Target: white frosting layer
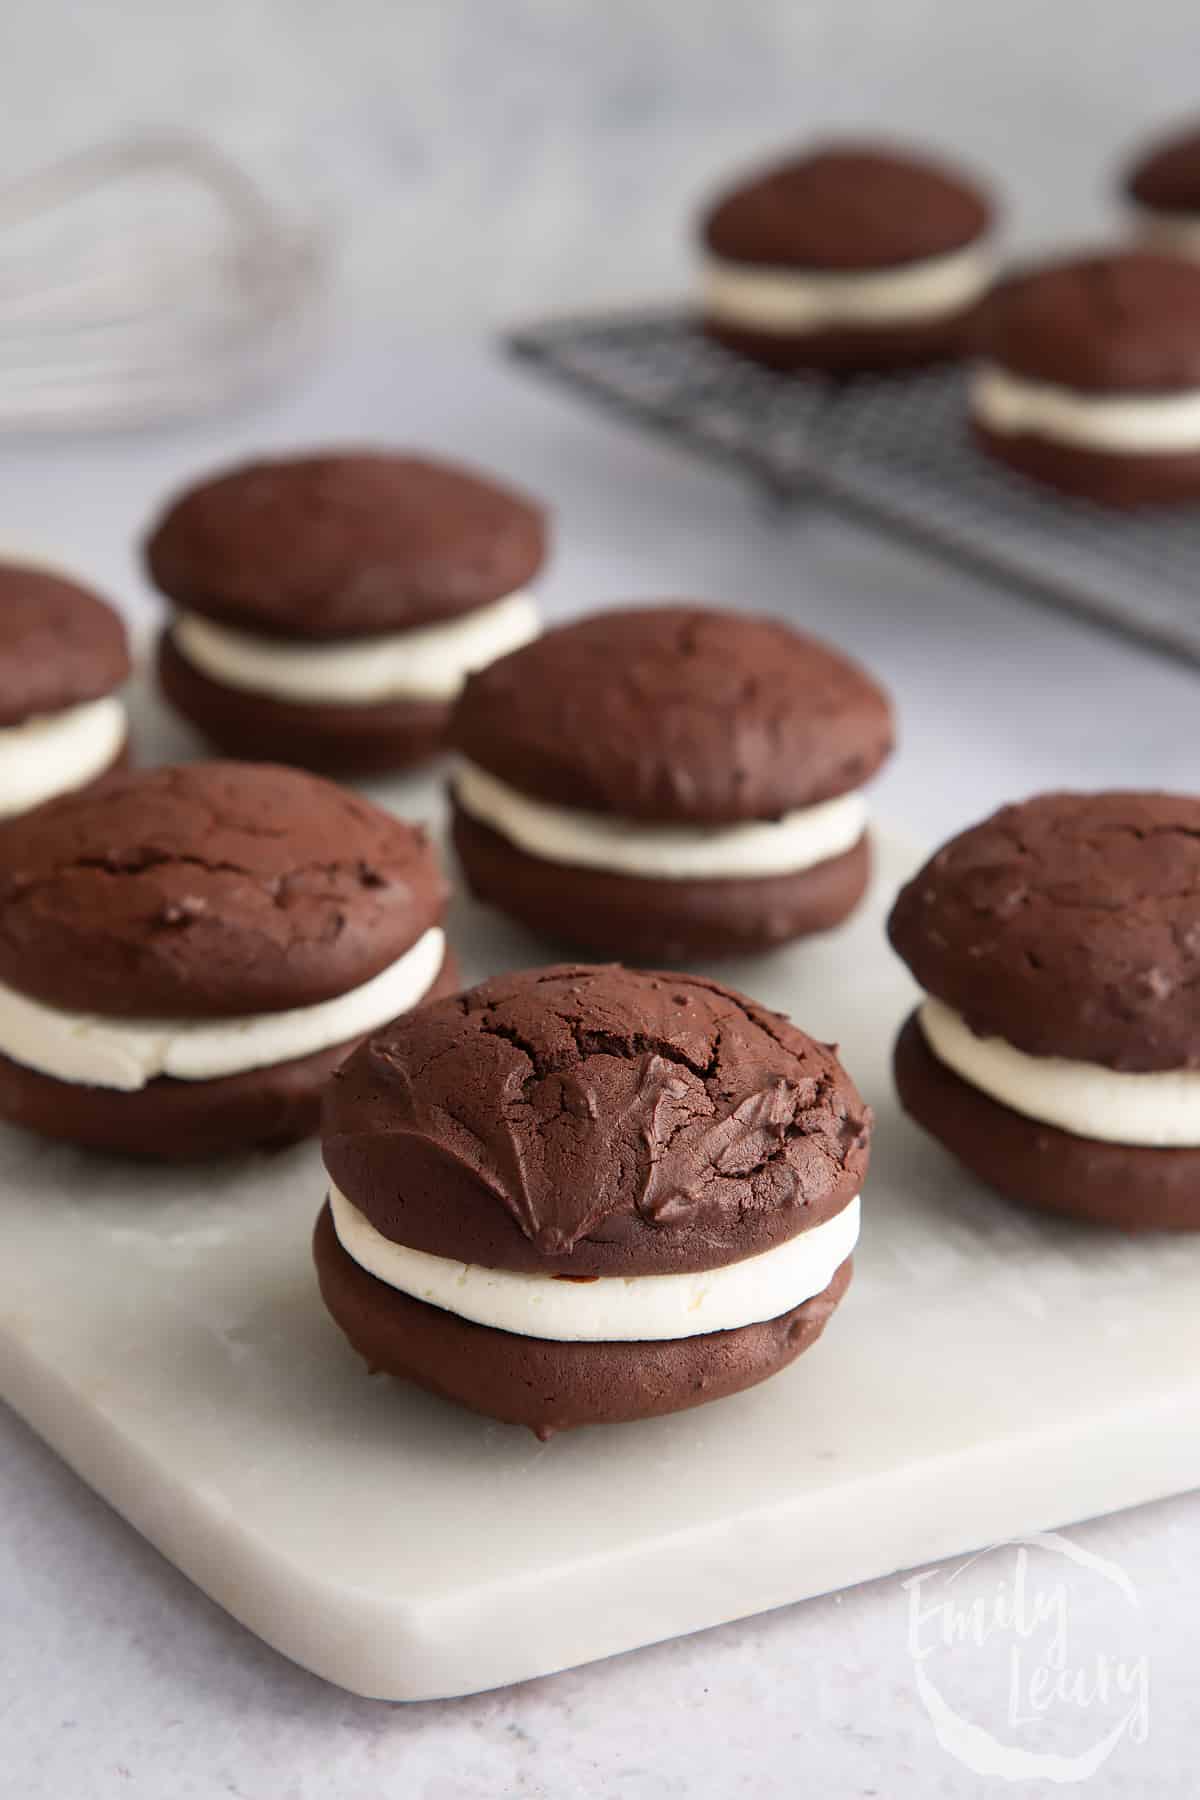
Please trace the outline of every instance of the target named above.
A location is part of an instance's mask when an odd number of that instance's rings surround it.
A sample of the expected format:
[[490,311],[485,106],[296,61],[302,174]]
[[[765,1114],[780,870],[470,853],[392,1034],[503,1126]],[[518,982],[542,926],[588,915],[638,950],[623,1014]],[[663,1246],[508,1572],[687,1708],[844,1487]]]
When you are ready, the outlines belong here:
[[557,807],[519,792],[473,764],[463,763],[455,777],[455,795],[462,808],[526,852],[552,862],[615,872],[636,877],[687,880],[763,877],[798,872],[850,850],[863,834],[867,817],[866,802],[859,791],[772,820],[708,827],[651,823]]
[[115,696],[109,696],[52,714],[43,715],[0,730],[0,818],[27,810],[58,794],[81,787],[105,771],[116,758],[127,736],[127,722],[123,704]]
[[444,933],[437,927],[429,929],[406,954],[366,983],[329,1001],[275,1013],[199,1021],[125,1020],[63,1011],[30,999],[0,983],[0,1053],[62,1081],[131,1092],[161,1076],[190,1081],[204,1081],[311,1055],[368,1033],[417,1004],[434,984],[444,957]]
[[1139,206],[1134,208],[1137,230],[1144,242],[1151,248],[1193,258],[1200,258],[1200,215],[1193,213],[1173,213]]
[[923,1034],[935,1056],[971,1085],[1022,1115],[1090,1139],[1155,1148],[1200,1146],[1200,1071],[1187,1069],[1147,1072],[1123,1072],[1083,1061],[1029,1055],[1000,1038],[977,1036],[958,1013],[929,996],[918,1014]]
[[993,267],[990,253],[978,243],[961,250],[933,258],[882,269],[856,272],[813,271],[760,266],[708,256],[702,266],[701,305],[706,316],[731,326],[784,335],[840,326],[905,325],[952,315],[975,302],[989,285]]
[[1020,378],[994,366],[984,366],[973,375],[969,405],[978,422],[1003,435],[1032,434],[1042,439],[1081,448],[1126,453],[1200,452],[1200,390],[1192,389],[1166,395],[1115,394],[1097,395]]
[[539,632],[538,612],[531,596],[517,593],[448,622],[385,635],[330,642],[282,642],[246,634],[187,611],[178,615],[171,629],[176,647],[196,668],[226,686],[313,705],[364,705],[404,699],[441,701],[455,698],[468,674],[529,642]]
[[376,1278],[416,1299],[479,1324],[521,1335],[557,1341],[615,1342],[677,1339],[745,1326],[775,1318],[824,1291],[857,1243],[861,1208],[857,1196],[835,1217],[761,1254],[707,1272],[574,1281],[547,1275],[494,1270],[410,1249],[382,1236],[336,1186],[330,1185],[330,1205],[338,1238],[349,1256]]

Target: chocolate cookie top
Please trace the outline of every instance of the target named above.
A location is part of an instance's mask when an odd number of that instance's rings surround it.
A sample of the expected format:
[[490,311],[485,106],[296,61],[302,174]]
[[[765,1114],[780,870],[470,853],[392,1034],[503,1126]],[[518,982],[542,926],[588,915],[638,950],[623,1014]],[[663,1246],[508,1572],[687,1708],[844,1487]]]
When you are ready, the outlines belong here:
[[836,1214],[859,1192],[867,1167],[871,1116],[834,1051],[741,995],[700,977],[635,972],[618,966],[566,966],[504,976],[394,1022],[352,1056],[327,1094],[322,1142],[330,1177],[385,1236],[412,1247],[488,1267],[560,1273],[566,1278],[664,1273],[717,1267],[767,1249]]
[[815,147],[811,152],[769,168],[721,196],[702,219],[702,236],[712,254],[732,261],[789,268],[837,271],[869,270],[937,257],[965,247],[988,230],[993,213],[983,191],[937,162],[892,145],[848,142]]
[[147,540],[146,559],[152,581],[176,604],[232,626],[283,637],[325,640],[399,631],[455,617],[516,592],[536,573],[545,557],[545,516],[535,503],[465,468],[412,455],[347,451],[244,465],[188,490],[170,506]]
[[891,942],[925,989],[961,1013],[979,1036],[999,1036],[1032,1055],[1056,1055],[1134,1072],[1200,1065],[1200,799],[1155,793],[1114,792],[1097,794],[1053,793],[1005,808],[949,842],[901,891],[888,923]]
[[1027,378],[1088,392],[1109,393],[1166,393],[1200,385],[1200,265],[1167,255],[1132,250],[1103,252],[1035,267],[1001,282],[982,305],[975,330],[975,349],[989,361]]
[[54,713],[107,695],[123,684],[131,670],[125,629],[119,615],[100,597],[56,572],[4,561],[0,565],[0,728],[15,725],[35,716]]
[[1200,126],[1194,126],[1151,147],[1128,171],[1125,182],[1127,193],[1140,204],[1152,210],[1179,214],[1200,213]]
[[469,678],[452,717],[448,741],[471,761],[524,792],[566,807],[651,821],[710,824],[776,817],[857,788],[878,768],[893,744],[890,702],[872,679],[842,654],[777,620],[680,604],[598,614],[556,629]]
[[326,780],[274,765],[210,762],[113,775],[91,791],[65,796],[0,826],[0,981],[48,1005],[113,1016],[187,1018],[272,1012],[322,1002],[363,983],[405,952],[441,915],[446,895],[436,858],[423,833]]

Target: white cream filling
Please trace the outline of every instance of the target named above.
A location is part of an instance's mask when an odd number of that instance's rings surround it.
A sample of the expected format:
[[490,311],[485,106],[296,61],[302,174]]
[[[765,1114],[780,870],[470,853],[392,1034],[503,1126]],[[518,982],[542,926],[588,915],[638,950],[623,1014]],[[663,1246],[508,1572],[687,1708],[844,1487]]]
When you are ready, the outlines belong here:
[[958,251],[894,267],[856,272],[815,271],[761,266],[708,256],[701,269],[701,303],[705,315],[720,322],[765,333],[792,334],[839,326],[903,325],[947,317],[975,303],[990,283],[994,263],[988,250],[978,243]]
[[126,1020],[63,1011],[28,998],[0,983],[0,1053],[62,1081],[132,1092],[161,1076],[188,1081],[210,1080],[311,1055],[366,1034],[416,1005],[435,982],[444,958],[444,932],[436,927],[429,929],[408,952],[369,981],[329,1001],[275,1013],[206,1020]]
[[976,419],[991,430],[1004,435],[1033,434],[1042,439],[1082,448],[1125,453],[1200,452],[1200,390],[1192,389],[1165,395],[1120,394],[1096,395],[1017,377],[995,366],[985,365],[972,376],[969,405]]
[[1134,215],[1138,234],[1149,247],[1192,258],[1200,258],[1200,213],[1174,213],[1136,205]]
[[978,1037],[957,1012],[929,996],[918,1013],[922,1030],[933,1055],[971,1085],[1022,1115],[1089,1139],[1153,1148],[1200,1147],[1200,1071],[1188,1069],[1127,1073],[1096,1064],[1057,1057],[1032,1056],[998,1037]]
[[257,637],[185,611],[177,616],[171,630],[177,648],[193,666],[225,686],[314,705],[366,705],[407,698],[437,701],[454,699],[469,674],[532,640],[539,631],[538,613],[531,595],[519,592],[453,620],[407,631],[334,642],[284,642]]
[[860,1204],[857,1197],[831,1219],[767,1251],[735,1263],[699,1273],[569,1280],[557,1276],[496,1270],[414,1250],[383,1237],[350,1200],[331,1183],[329,1199],[336,1232],[343,1249],[361,1267],[390,1287],[472,1322],[519,1335],[559,1341],[615,1342],[676,1339],[738,1328],[775,1318],[824,1291],[854,1248],[859,1234]]
[[555,863],[599,869],[637,877],[675,880],[765,877],[802,871],[851,850],[866,829],[867,807],[860,790],[771,820],[707,827],[652,823],[558,807],[519,792],[473,764],[463,762],[455,777],[455,796],[464,810],[528,853]]
[[42,715],[0,730],[0,818],[28,810],[57,794],[80,788],[105,771],[118,755],[128,733],[124,705],[113,695],[50,714]]

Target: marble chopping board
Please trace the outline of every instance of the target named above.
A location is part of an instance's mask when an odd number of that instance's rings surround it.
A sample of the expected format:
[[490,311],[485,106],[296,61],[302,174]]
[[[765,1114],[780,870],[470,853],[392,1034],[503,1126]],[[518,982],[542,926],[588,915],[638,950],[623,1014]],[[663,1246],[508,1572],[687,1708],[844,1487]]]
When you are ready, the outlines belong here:
[[[542,1445],[524,1430],[489,1423],[365,1371],[320,1306],[307,1243],[323,1190],[317,1149],[165,1171],[95,1158],[0,1129],[0,1394],[101,1494],[212,1598],[284,1654],[346,1689],[392,1700],[458,1695],[515,1682],[895,1571],[1182,1490],[1200,1480],[1200,1239],[1137,1241],[1020,1214],[976,1186],[901,1117],[890,1090],[889,1044],[914,992],[882,937],[889,898],[917,858],[883,828],[872,895],[856,920],[827,939],[725,969],[725,977],[840,1045],[879,1118],[854,1285],[817,1348],[763,1387],[674,1418],[565,1435]],[[548,959],[532,940],[460,898],[450,924],[468,976]],[[409,816],[438,819],[437,786],[425,780],[374,791]],[[165,757],[186,747],[141,699],[143,742]]]

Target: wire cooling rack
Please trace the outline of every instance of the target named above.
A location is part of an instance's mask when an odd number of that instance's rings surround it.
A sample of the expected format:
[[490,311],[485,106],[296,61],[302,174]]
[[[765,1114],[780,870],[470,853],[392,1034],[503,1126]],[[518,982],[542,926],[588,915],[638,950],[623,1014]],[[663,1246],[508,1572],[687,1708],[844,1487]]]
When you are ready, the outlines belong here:
[[608,410],[741,471],[781,499],[816,499],[952,560],[1165,651],[1200,664],[1200,507],[1121,514],[1047,494],[984,457],[966,437],[963,372],[955,367],[844,382],[772,373],[707,341],[684,312],[560,320],[515,332],[505,340],[510,353]]

